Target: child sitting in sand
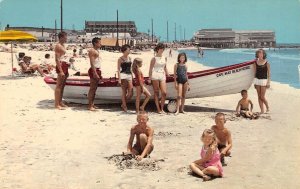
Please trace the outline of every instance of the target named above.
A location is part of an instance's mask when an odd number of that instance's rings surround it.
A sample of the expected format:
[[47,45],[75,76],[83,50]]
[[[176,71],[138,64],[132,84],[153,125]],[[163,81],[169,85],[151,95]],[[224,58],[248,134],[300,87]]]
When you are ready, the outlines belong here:
[[[151,95],[147,88],[144,85],[144,79],[143,74],[140,68],[142,67],[142,59],[138,58],[135,58],[133,62],[132,69],[133,74],[134,72],[135,77],[136,99],[136,112],[138,115],[140,110],[143,111],[149,100]],[[141,107],[140,105],[140,100],[142,92],[146,97],[142,105]]]
[[215,121],[216,125],[212,126],[211,130],[212,129],[215,133],[217,138],[218,146],[218,148],[221,154],[221,162],[223,166],[226,166],[224,157],[226,156],[230,156],[231,153],[230,150],[232,147],[232,143],[231,132],[226,128],[225,127],[226,120],[225,119],[225,115],[222,113],[217,113],[215,117]]
[[[130,135],[127,147],[127,152],[123,154],[132,154],[136,156],[135,158],[139,161],[140,161],[145,157],[151,153],[154,147],[152,143],[153,139],[154,129],[147,125],[148,117],[147,113],[141,111],[137,116],[137,120],[138,124],[132,127],[130,133]],[[136,135],[136,142],[133,147],[132,145],[135,137]]]
[[211,179],[211,176],[218,176],[222,177],[223,173],[223,170],[222,165],[220,161],[220,153],[217,147],[217,140],[216,135],[212,129],[205,129],[201,137],[201,142],[202,140],[203,144],[200,154],[202,159],[197,160],[190,164],[190,167],[192,171],[203,178],[203,181],[207,181]]
[[[255,117],[252,111],[253,109],[253,104],[251,100],[249,98],[248,100],[248,95],[247,90],[242,90],[241,92],[242,98],[238,103],[238,104],[236,108],[236,112],[238,116],[240,115],[246,118],[251,118],[249,119],[255,118]],[[249,106],[250,104],[250,108],[249,110]]]

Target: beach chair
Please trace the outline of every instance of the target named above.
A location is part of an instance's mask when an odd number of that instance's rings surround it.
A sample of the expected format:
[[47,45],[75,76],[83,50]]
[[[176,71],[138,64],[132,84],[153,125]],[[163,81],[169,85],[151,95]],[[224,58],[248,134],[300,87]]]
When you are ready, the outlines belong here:
[[17,54],[15,54],[16,59],[19,66],[19,69],[18,69],[14,67],[12,71],[13,71],[13,76],[18,77],[26,77],[31,76],[35,76],[38,74],[34,73],[37,71],[32,72],[30,71],[31,72],[27,71],[29,72],[25,71],[25,72],[23,71],[21,65],[20,67],[20,62],[19,58]]

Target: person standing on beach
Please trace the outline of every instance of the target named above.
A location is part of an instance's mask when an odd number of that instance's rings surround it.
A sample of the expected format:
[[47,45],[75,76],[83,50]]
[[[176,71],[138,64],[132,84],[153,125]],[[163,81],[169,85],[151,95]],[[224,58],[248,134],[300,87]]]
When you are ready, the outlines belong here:
[[67,33],[65,32],[60,32],[58,35],[59,41],[56,45],[54,49],[55,53],[56,71],[57,75],[57,79],[55,93],[55,108],[61,110],[65,108],[63,107],[68,107],[62,101],[63,93],[67,77],[69,76],[68,69],[69,65],[67,63],[66,56],[65,58],[66,50],[64,44],[66,43],[67,39]]
[[96,92],[99,82],[101,78],[100,62],[99,53],[98,49],[101,47],[101,39],[96,37],[92,39],[92,44],[93,46],[94,47],[89,50],[88,55],[90,60],[90,64],[91,66],[88,71],[88,74],[90,78],[90,87],[88,95],[88,103],[89,101],[88,109],[91,111],[95,111],[96,109],[94,102]]
[[[155,57],[153,57],[150,63],[149,76],[149,80],[150,78],[153,88],[154,94],[154,98],[157,109],[158,114],[165,113],[163,109],[164,107],[166,97],[167,93],[166,82],[166,76],[169,76],[168,71],[166,66],[167,60],[167,58],[162,56],[163,52],[164,52],[165,46],[161,43],[159,43],[155,48],[154,50],[156,53]],[[161,99],[159,103],[159,100],[159,92],[161,92]]]
[[[140,58],[135,58],[133,62],[132,69],[133,72],[135,76],[136,82],[135,84],[136,88],[136,113],[139,114],[139,110],[144,111],[145,107],[150,99],[151,95],[147,88],[144,85],[144,79],[143,74],[140,68],[142,67],[142,59]],[[140,102],[141,94],[144,94],[146,98],[145,99],[142,105],[143,106],[140,106]]]
[[172,57],[172,47],[170,47],[169,53],[169,57]]
[[121,107],[125,113],[126,111],[127,113],[127,105],[126,101],[132,98],[133,94],[132,74],[131,67],[132,64],[131,59],[129,56],[130,52],[130,46],[126,44],[121,47],[121,51],[123,54],[118,60],[117,70],[119,80],[118,81],[121,86],[122,90],[122,103]]
[[258,49],[260,50],[257,50],[255,55],[257,59],[254,65],[254,85],[257,91],[258,96],[258,100],[261,111],[261,114],[265,113],[264,109],[264,105],[265,105],[267,110],[265,111],[269,112],[269,107],[267,99],[265,97],[267,87],[268,88],[270,88],[270,65],[266,59],[267,55],[265,51],[262,49]]
[[175,88],[177,91],[177,110],[174,115],[178,115],[180,111],[180,113],[185,113],[184,110],[185,98],[187,90],[189,90],[190,89],[188,81],[187,68],[186,63],[187,61],[187,57],[185,53],[179,53],[177,58],[178,64],[177,62],[174,66],[174,78]]

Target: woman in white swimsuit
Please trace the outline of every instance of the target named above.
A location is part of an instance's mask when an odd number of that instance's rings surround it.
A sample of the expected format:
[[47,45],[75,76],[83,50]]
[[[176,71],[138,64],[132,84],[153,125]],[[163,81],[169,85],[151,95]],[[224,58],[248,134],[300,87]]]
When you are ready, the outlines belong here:
[[[168,59],[162,56],[162,55],[165,48],[163,44],[159,43],[155,48],[154,50],[156,53],[155,57],[152,58],[150,65],[149,74],[149,78],[151,81],[153,88],[154,94],[154,98],[158,113],[164,113],[164,110],[163,110],[165,102],[167,92],[166,89],[166,76],[169,76],[168,71],[166,66],[167,60]],[[161,92],[161,99],[159,104],[159,102],[159,92]]]

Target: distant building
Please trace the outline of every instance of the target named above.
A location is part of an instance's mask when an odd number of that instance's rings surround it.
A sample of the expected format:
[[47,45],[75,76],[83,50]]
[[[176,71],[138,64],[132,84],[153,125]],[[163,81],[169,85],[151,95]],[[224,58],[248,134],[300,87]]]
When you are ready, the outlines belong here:
[[254,30],[238,31],[234,31],[231,29],[203,29],[196,32],[193,37],[194,41],[200,45],[200,46],[216,48],[232,48],[236,47],[243,48],[248,48],[269,47],[276,47],[275,32],[270,30]]
[[244,48],[245,47],[249,48],[266,47],[275,47],[276,45],[275,33],[274,31],[266,30],[248,30],[244,31],[236,31],[236,47]]
[[136,36],[137,32],[137,29],[134,21],[120,21],[119,20],[118,25],[116,21],[85,21],[85,31],[88,33],[98,33],[102,35],[105,34],[113,33],[117,33],[117,26],[118,28],[118,32],[121,33],[129,33],[130,35],[130,37]]
[[235,32],[231,29],[204,29],[197,31],[194,35],[194,41],[204,47],[221,48],[233,48],[235,45]]

